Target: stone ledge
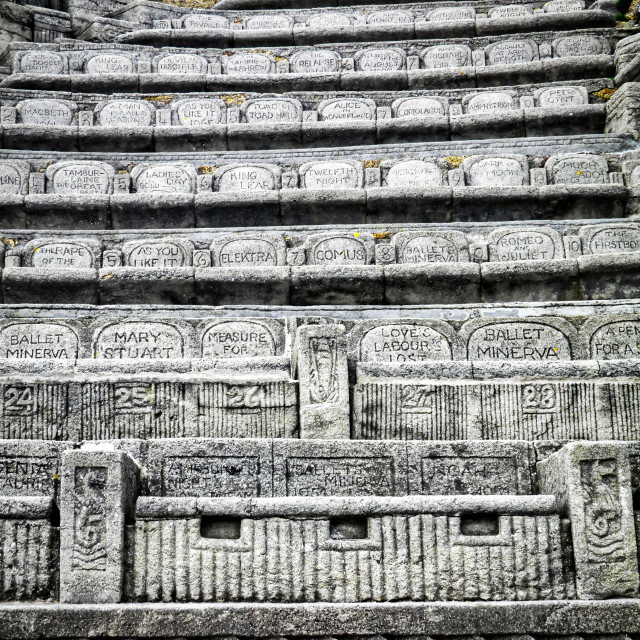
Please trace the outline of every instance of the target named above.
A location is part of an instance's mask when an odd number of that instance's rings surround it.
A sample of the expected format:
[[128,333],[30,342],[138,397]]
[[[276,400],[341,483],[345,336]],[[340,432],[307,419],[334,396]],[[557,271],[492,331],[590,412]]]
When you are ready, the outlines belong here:
[[42,603],[0,605],[0,640],[27,640],[45,638],[125,637],[130,638],[204,637],[237,635],[254,637],[307,635],[311,636],[379,634],[408,635],[458,635],[539,633],[560,635],[575,634],[615,634],[640,632],[640,600],[622,599],[606,601],[568,601],[486,603],[482,602],[449,603],[321,604],[170,604],[64,605]]

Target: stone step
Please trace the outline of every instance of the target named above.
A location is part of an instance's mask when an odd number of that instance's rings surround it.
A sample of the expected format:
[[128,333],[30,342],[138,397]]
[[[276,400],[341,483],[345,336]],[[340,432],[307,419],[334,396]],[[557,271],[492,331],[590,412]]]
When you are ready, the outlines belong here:
[[[384,442],[344,440],[315,441],[307,439],[183,439],[121,440],[113,443],[119,450],[126,451],[139,466],[147,469],[146,475],[140,479],[140,494],[144,496],[190,498],[308,497],[316,496],[497,495],[528,495],[537,492],[535,464],[560,448],[560,443],[492,442]],[[0,440],[0,473],[3,477],[3,496],[29,496],[59,500],[58,481],[53,478],[60,473],[62,453],[81,444],[70,442]],[[633,455],[640,449],[637,442],[623,445]]]
[[589,78],[610,77],[615,73],[612,52],[620,35],[614,29],[590,29],[567,32],[562,31],[463,39],[397,41],[393,42],[319,45],[312,49],[296,47],[274,47],[266,53],[243,50],[156,48],[136,45],[80,43],[62,40],[54,44],[35,46],[21,43],[11,45],[12,76],[2,81],[2,87],[99,92],[112,90],[115,67],[126,84],[120,90],[147,92],[192,91],[229,91],[380,90],[498,86],[538,82],[550,82]]
[[217,47],[235,47],[275,45],[307,45],[331,42],[383,41],[409,39],[479,37],[514,33],[615,26],[615,15],[609,8],[602,10],[596,6],[586,9],[583,0],[554,0],[539,7],[534,3],[504,6],[482,7],[486,11],[477,13],[475,8],[466,3],[462,6],[414,5],[394,5],[387,7],[348,8],[322,12],[311,10],[292,10],[263,14],[253,11],[219,11],[207,13],[161,5],[149,7],[133,5],[113,15],[138,25],[135,29],[116,38],[118,42],[156,46]]
[[18,305],[4,305],[0,311],[0,356],[4,372],[38,374],[55,379],[80,366],[84,373],[108,374],[138,372],[205,371],[231,376],[249,369],[275,379],[295,375],[296,329],[323,318],[328,325],[342,324],[346,331],[346,362],[353,380],[359,367],[363,375],[371,376],[372,367],[379,367],[383,378],[394,367],[404,366],[406,375],[413,375],[422,367],[432,379],[452,380],[457,375],[473,379],[526,375],[557,378],[578,365],[586,377],[618,375],[626,367],[630,374],[638,369],[640,320],[638,299],[629,301],[511,305],[457,305],[407,308],[389,305],[383,309],[338,306],[280,308],[251,306],[227,308],[195,307],[100,307],[56,305],[29,309]]
[[38,161],[32,152],[25,154],[25,160],[1,160],[5,195],[0,204],[2,225],[9,228],[76,229],[265,226],[305,224],[384,224],[416,222],[446,222],[619,217],[636,212],[638,169],[633,154],[589,154],[563,153],[545,158],[510,153],[432,158],[425,154],[410,154],[400,145],[401,158],[381,160],[382,149],[376,160],[367,160],[348,150],[350,157],[326,159],[303,152],[295,160],[285,155],[262,161],[227,162],[221,157],[183,154],[168,162],[156,155],[142,156],[121,155],[97,156],[111,161],[86,160],[64,154],[62,162]]
[[200,304],[420,304],[427,300],[443,303],[603,299],[640,297],[640,283],[635,272],[640,264],[640,224],[620,221],[597,224],[531,225],[437,226],[381,227],[334,230],[324,228],[242,232],[156,235],[140,233],[91,235],[59,232],[46,236],[13,234],[4,256],[1,299],[6,303],[34,303],[43,302],[117,304],[139,301],[147,303]]
[[267,94],[184,94],[165,96],[128,94],[104,95],[0,89],[0,145],[6,149],[63,149],[67,151],[153,151],[236,150],[343,146],[346,139],[355,145],[493,138],[503,135],[510,137],[531,137],[604,132],[607,99],[612,92],[610,79],[592,81],[502,87],[498,89],[394,92],[325,92],[288,93],[279,97]]

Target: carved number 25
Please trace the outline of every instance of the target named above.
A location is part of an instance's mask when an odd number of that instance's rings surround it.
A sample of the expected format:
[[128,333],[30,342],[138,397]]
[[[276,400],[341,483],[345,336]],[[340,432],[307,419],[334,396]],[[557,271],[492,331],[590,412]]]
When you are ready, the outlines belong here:
[[36,411],[36,396],[32,387],[6,387],[4,393],[4,413],[27,415]]
[[554,388],[551,384],[531,384],[523,387],[523,409],[528,412],[545,411],[553,410],[556,406],[556,392]]

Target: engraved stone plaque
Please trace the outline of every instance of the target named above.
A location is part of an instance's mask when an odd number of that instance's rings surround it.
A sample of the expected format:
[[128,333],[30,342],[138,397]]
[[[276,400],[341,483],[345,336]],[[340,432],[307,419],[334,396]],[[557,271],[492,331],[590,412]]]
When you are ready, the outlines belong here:
[[175,112],[179,124],[186,126],[212,126],[222,123],[225,110],[225,106],[222,100],[202,98],[189,99],[179,100],[172,104],[172,108]]
[[49,190],[56,194],[83,195],[96,195],[109,193],[111,181],[115,173],[113,167],[102,162],[86,161],[55,163],[47,168],[46,174],[49,185]]
[[334,234],[312,235],[308,237],[305,245],[308,264],[333,264],[338,265],[361,264],[368,264],[372,262],[374,242],[372,235],[356,233],[358,234]]
[[120,127],[137,126],[152,126],[155,113],[154,107],[147,102],[140,100],[114,100],[102,105],[97,110],[97,120],[99,125],[106,126]]
[[575,11],[580,11],[585,8],[585,4],[584,0],[553,0],[544,5],[544,11],[547,13],[563,13]]
[[131,175],[134,186],[138,193],[163,193],[186,194],[195,192],[196,174],[194,167],[185,163],[162,163],[153,165],[144,164],[138,165],[132,170]]
[[531,493],[530,449],[528,444],[511,442],[491,443],[491,447],[482,442],[454,443],[428,443],[413,443],[409,450],[410,493],[420,495],[514,495]]
[[551,183],[556,184],[605,184],[608,180],[608,167],[606,158],[600,156],[583,154],[585,155],[576,155],[558,156],[550,158],[545,165]]
[[385,72],[401,70],[405,67],[406,58],[404,54],[401,50],[386,48],[376,49],[372,48],[357,52],[355,59],[356,70],[368,72]]
[[16,322],[3,326],[0,330],[0,358],[13,359],[32,359],[52,361],[74,359],[78,357],[78,337],[73,329],[62,324],[54,322]]
[[421,54],[424,67],[428,69],[442,69],[446,68],[470,66],[472,58],[471,49],[466,45],[443,44],[430,47],[423,50]]
[[533,11],[531,7],[524,5],[508,5],[504,6],[500,6],[489,9],[488,14],[488,19],[516,19],[533,15]]
[[182,21],[182,27],[185,29],[229,29],[229,23],[228,19],[220,15],[204,14],[192,14],[184,17]]
[[316,163],[311,163],[306,167],[300,169],[303,173],[302,182],[304,188],[311,189],[349,189],[362,187],[362,179],[363,173],[362,168],[346,162],[320,162]]
[[168,239],[161,240],[135,241],[124,245],[122,250],[124,257],[124,266],[147,268],[170,268],[190,266],[193,247],[191,243],[186,241],[173,241]]
[[281,235],[263,233],[261,234],[245,234],[241,236],[230,234],[223,234],[214,238],[211,247],[214,267],[237,267],[280,266],[286,264],[286,245]]
[[246,166],[223,168],[216,177],[217,190],[222,192],[274,190],[278,186],[274,172],[266,167],[246,165]]
[[325,13],[317,14],[310,17],[306,22],[307,26],[311,28],[346,27],[350,27],[352,24],[352,18],[345,14],[331,11]]
[[521,186],[527,183],[527,176],[523,170],[521,162],[512,158],[485,158],[472,164],[468,171],[469,186],[481,186],[486,187],[497,186]]
[[561,37],[553,42],[553,47],[556,57],[565,57],[606,54],[610,53],[610,47],[608,43],[605,39],[594,36],[580,35]]
[[173,325],[163,322],[135,321],[121,321],[108,324],[98,331],[94,335],[93,349],[94,357],[102,359],[131,359],[150,360],[180,358],[184,357],[184,340],[179,330]]
[[0,484],[3,496],[40,496],[53,498],[56,490],[60,461],[61,445],[54,443],[41,443],[31,442],[27,448],[17,443],[0,443]]
[[276,66],[275,61],[270,55],[259,53],[235,53],[226,59],[226,73],[230,75],[245,75],[267,74],[274,73]]
[[452,349],[449,339],[435,328],[424,321],[404,322],[390,322],[368,329],[362,335],[359,346],[358,359],[362,361],[399,363],[433,361],[448,361],[452,359]]
[[407,12],[395,10],[386,10],[382,11],[373,11],[367,14],[366,19],[367,24],[374,25],[397,24],[411,24],[413,21],[413,16]]
[[538,58],[537,44],[531,40],[508,40],[489,45],[485,50],[487,65],[499,65],[523,63],[532,62]]
[[601,225],[580,231],[589,252],[595,254],[605,254],[625,252],[633,252],[640,251],[640,226],[632,225]]
[[23,194],[27,192],[29,177],[29,167],[28,163],[20,161],[6,161],[0,161],[0,194],[13,195]]
[[30,51],[23,55],[20,60],[20,71],[24,73],[43,74],[48,74],[55,75],[64,73],[65,69],[65,62],[62,56],[56,53],[45,51]]
[[109,74],[125,74],[134,72],[134,66],[132,60],[126,56],[113,54],[103,54],[94,56],[88,59],[86,63],[86,73],[102,75]]
[[418,160],[407,160],[396,163],[392,166],[387,173],[385,181],[386,186],[397,188],[425,188],[442,186],[443,178],[441,169],[433,162]]
[[371,120],[375,119],[375,102],[366,99],[350,98],[344,99],[340,98],[323,101],[318,107],[318,112],[320,120],[350,120],[354,119],[365,120]]
[[538,106],[545,108],[561,107],[588,104],[588,97],[586,88],[582,87],[552,87],[550,88],[536,91],[535,93],[538,102]]
[[475,8],[469,7],[463,7],[445,7],[433,10],[427,13],[427,17],[429,21],[446,21],[469,20],[475,20],[476,16]]
[[75,242],[58,240],[47,240],[39,241],[37,240],[30,244],[28,255],[25,259],[31,266],[41,268],[91,268],[95,267],[95,262],[93,253],[88,247],[79,242]]
[[247,122],[292,122],[301,121],[302,117],[302,104],[298,101],[290,98],[259,98],[247,100],[240,108]]
[[289,29],[293,27],[293,18],[285,15],[273,15],[265,14],[261,15],[253,16],[245,20],[243,24],[245,29],[249,30],[262,29],[266,30]]
[[469,360],[518,360],[547,361],[551,362],[571,359],[572,353],[569,338],[559,329],[553,326],[536,322],[514,320],[501,322],[489,322],[471,332],[468,339],[467,352]]
[[392,110],[394,117],[399,118],[432,117],[440,117],[446,115],[446,109],[442,102],[434,98],[424,97],[416,97],[412,98],[402,98],[395,101],[392,105]]
[[179,53],[181,54],[171,54],[158,59],[155,64],[158,73],[187,75],[190,74],[204,74],[207,70],[207,60],[203,57],[191,54]]
[[467,114],[489,113],[514,109],[514,101],[511,95],[503,92],[487,92],[475,95],[469,98],[467,104]]
[[411,264],[442,263],[468,261],[468,250],[465,235],[459,232],[448,232],[413,231],[396,233],[392,241],[396,248],[397,262]]
[[337,52],[329,50],[308,50],[294,54],[291,58],[291,72],[296,73],[335,73],[339,71],[341,66],[341,57]]
[[563,257],[561,249],[562,243],[558,233],[550,229],[518,229],[509,231],[495,231],[489,237],[489,243],[490,259],[501,262],[533,260],[546,260]]
[[640,319],[629,319],[607,322],[594,331],[589,340],[590,357],[596,360],[627,359],[640,359]]
[[201,340],[202,358],[208,359],[229,358],[256,358],[280,355],[284,347],[284,332],[281,324],[272,321],[247,319],[234,319],[208,323],[204,326]]
[[22,123],[29,125],[40,125],[49,126],[53,125],[64,126],[68,126],[72,124],[74,112],[70,103],[59,100],[49,99],[28,99],[17,102],[16,110]]

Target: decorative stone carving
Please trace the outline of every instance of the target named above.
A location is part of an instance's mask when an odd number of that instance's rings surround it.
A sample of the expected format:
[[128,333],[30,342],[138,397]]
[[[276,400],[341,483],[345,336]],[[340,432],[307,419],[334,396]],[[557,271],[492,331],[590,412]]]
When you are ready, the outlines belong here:
[[422,60],[424,67],[428,69],[439,69],[470,66],[472,57],[471,49],[467,45],[449,44],[445,44],[428,47],[421,52],[420,56]]
[[184,194],[195,193],[197,175],[193,165],[185,163],[171,163],[149,164],[144,163],[135,166],[130,173],[134,188],[138,193],[147,194],[161,193],[174,194]]
[[95,112],[98,124],[104,126],[120,127],[139,126],[153,126],[155,117],[155,107],[150,103],[140,100],[113,100],[97,105]]
[[46,176],[48,185],[47,190],[53,193],[64,195],[97,195],[109,193],[115,172],[114,168],[105,163],[94,161],[68,161],[53,164],[46,168]]
[[178,124],[184,126],[203,126],[201,127],[213,126],[224,123],[225,119],[226,107],[223,101],[218,99],[196,98],[192,99],[184,99],[172,102],[171,107]]
[[21,123],[28,125],[51,126],[67,126],[71,125],[74,117],[75,108],[73,104],[66,101],[50,99],[28,99],[17,102],[16,109]]
[[223,234],[215,237],[211,245],[214,266],[223,267],[245,267],[254,268],[258,266],[281,266],[286,264],[286,246],[283,237],[276,234],[261,233],[257,234],[245,234],[241,235]]
[[255,98],[245,101],[240,108],[243,120],[250,123],[257,123],[268,122],[272,123],[289,122],[298,122],[302,121],[303,113],[303,108],[301,103],[297,100],[289,98],[283,98],[272,97],[268,98]]
[[363,187],[364,171],[362,165],[352,161],[337,161],[335,162],[324,162],[306,163],[300,166],[301,181],[303,188],[310,189],[351,189]]

